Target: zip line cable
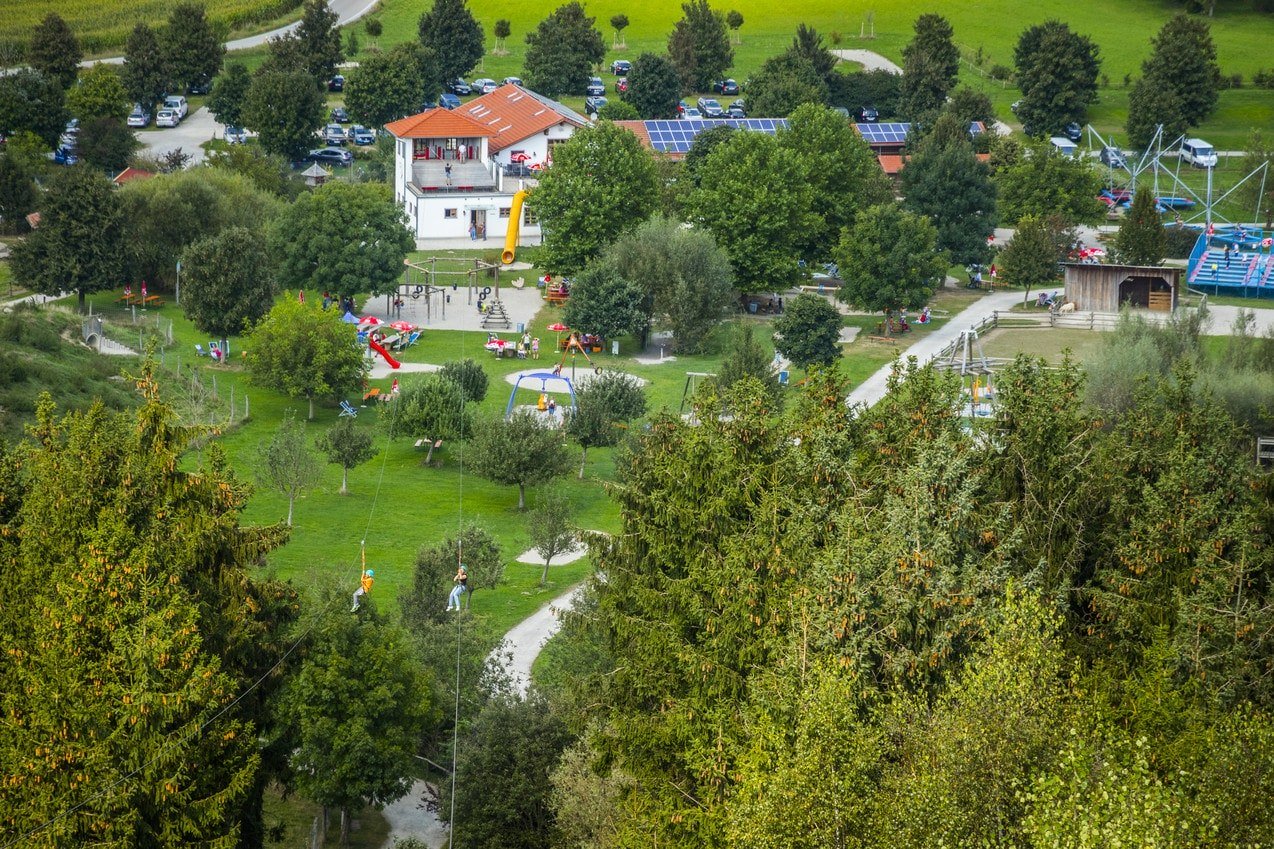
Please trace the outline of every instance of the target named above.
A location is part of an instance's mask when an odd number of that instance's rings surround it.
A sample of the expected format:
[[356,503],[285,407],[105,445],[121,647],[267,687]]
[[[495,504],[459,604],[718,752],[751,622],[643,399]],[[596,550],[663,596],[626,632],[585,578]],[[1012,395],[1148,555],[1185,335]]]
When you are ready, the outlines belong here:
[[[83,801],[52,818],[32,828],[10,841],[1,845],[0,849],[9,849],[65,819],[116,788],[159,761],[174,743],[173,736],[182,732],[178,730],[169,735],[169,741],[161,746],[159,752],[151,759],[92,795]],[[337,597],[322,610],[270,668],[243,691],[191,734],[187,741],[195,739],[256,689],[285,662],[341,597]],[[388,454],[387,448],[382,454],[382,464],[360,547],[360,559],[365,566],[365,539],[372,522],[383,482]]]
[[[455,703],[453,723],[453,744],[451,778],[451,793],[449,823],[450,828],[449,845],[454,848],[457,769],[458,735],[460,703],[461,637],[461,611],[458,607],[456,611],[456,662]],[[463,568],[463,550],[464,510],[463,506],[465,465],[464,452],[460,451],[457,548],[458,571]],[[462,397],[461,402],[460,441],[463,442],[464,419],[463,412],[465,401]],[[461,334],[459,346],[462,363],[464,350],[464,338]],[[465,598],[466,605],[471,606],[471,599]],[[468,595],[467,585],[463,595]]]

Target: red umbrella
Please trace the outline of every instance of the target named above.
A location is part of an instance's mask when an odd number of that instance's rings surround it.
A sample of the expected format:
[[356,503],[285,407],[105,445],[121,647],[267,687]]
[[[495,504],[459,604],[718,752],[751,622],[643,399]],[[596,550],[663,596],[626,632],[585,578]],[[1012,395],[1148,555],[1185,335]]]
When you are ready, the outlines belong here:
[[547,327],[548,330],[556,332],[560,332],[567,331],[569,327],[559,322],[551,324]]
[[400,320],[390,323],[390,327],[402,333],[409,333],[417,329],[416,325],[406,321]]
[[382,320],[374,316],[364,316],[359,321],[359,326],[372,327],[382,325]]

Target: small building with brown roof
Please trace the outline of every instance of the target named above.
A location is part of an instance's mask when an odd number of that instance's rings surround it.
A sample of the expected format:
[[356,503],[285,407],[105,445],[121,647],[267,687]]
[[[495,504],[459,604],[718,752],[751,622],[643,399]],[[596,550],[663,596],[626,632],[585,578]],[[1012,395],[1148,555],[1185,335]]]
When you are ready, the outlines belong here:
[[[504,85],[455,109],[433,108],[385,125],[395,139],[395,198],[401,203],[417,239],[453,239],[468,236],[480,239],[505,239],[515,192],[534,186],[534,174],[551,163],[553,146],[566,140],[588,121],[569,108],[515,85]],[[539,236],[539,228],[529,208],[525,207],[518,238]]]

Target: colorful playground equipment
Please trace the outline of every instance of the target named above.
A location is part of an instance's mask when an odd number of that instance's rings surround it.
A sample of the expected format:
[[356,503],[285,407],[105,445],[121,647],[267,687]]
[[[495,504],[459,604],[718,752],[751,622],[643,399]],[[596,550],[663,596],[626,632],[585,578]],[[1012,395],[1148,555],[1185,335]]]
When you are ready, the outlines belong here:
[[554,374],[561,375],[568,353],[571,357],[572,365],[572,377],[575,372],[575,358],[577,354],[582,354],[593,369],[595,373],[600,374],[603,369],[593,361],[589,355],[586,348],[582,342],[578,332],[572,331],[562,349],[562,355],[558,365],[554,368]]
[[[573,381],[555,370],[554,372],[526,372],[517,376],[507,404],[505,416],[506,420],[511,417],[515,409],[516,396],[525,380],[533,385],[535,381],[539,381],[539,395],[536,406],[537,411],[552,418],[555,423],[560,423],[565,412],[562,407],[548,397],[550,392],[560,393],[564,390],[568,394],[570,412],[578,410],[575,390]],[[563,388],[556,388],[559,382]]]

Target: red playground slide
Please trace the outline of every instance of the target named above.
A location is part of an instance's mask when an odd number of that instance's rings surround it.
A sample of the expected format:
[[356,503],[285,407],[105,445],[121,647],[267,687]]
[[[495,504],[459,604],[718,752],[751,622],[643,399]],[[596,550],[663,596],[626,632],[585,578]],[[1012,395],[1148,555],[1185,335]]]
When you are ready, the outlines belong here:
[[371,348],[382,356],[392,369],[396,369],[400,368],[400,362],[394,359],[384,347],[379,342],[374,339],[369,338],[368,343]]

